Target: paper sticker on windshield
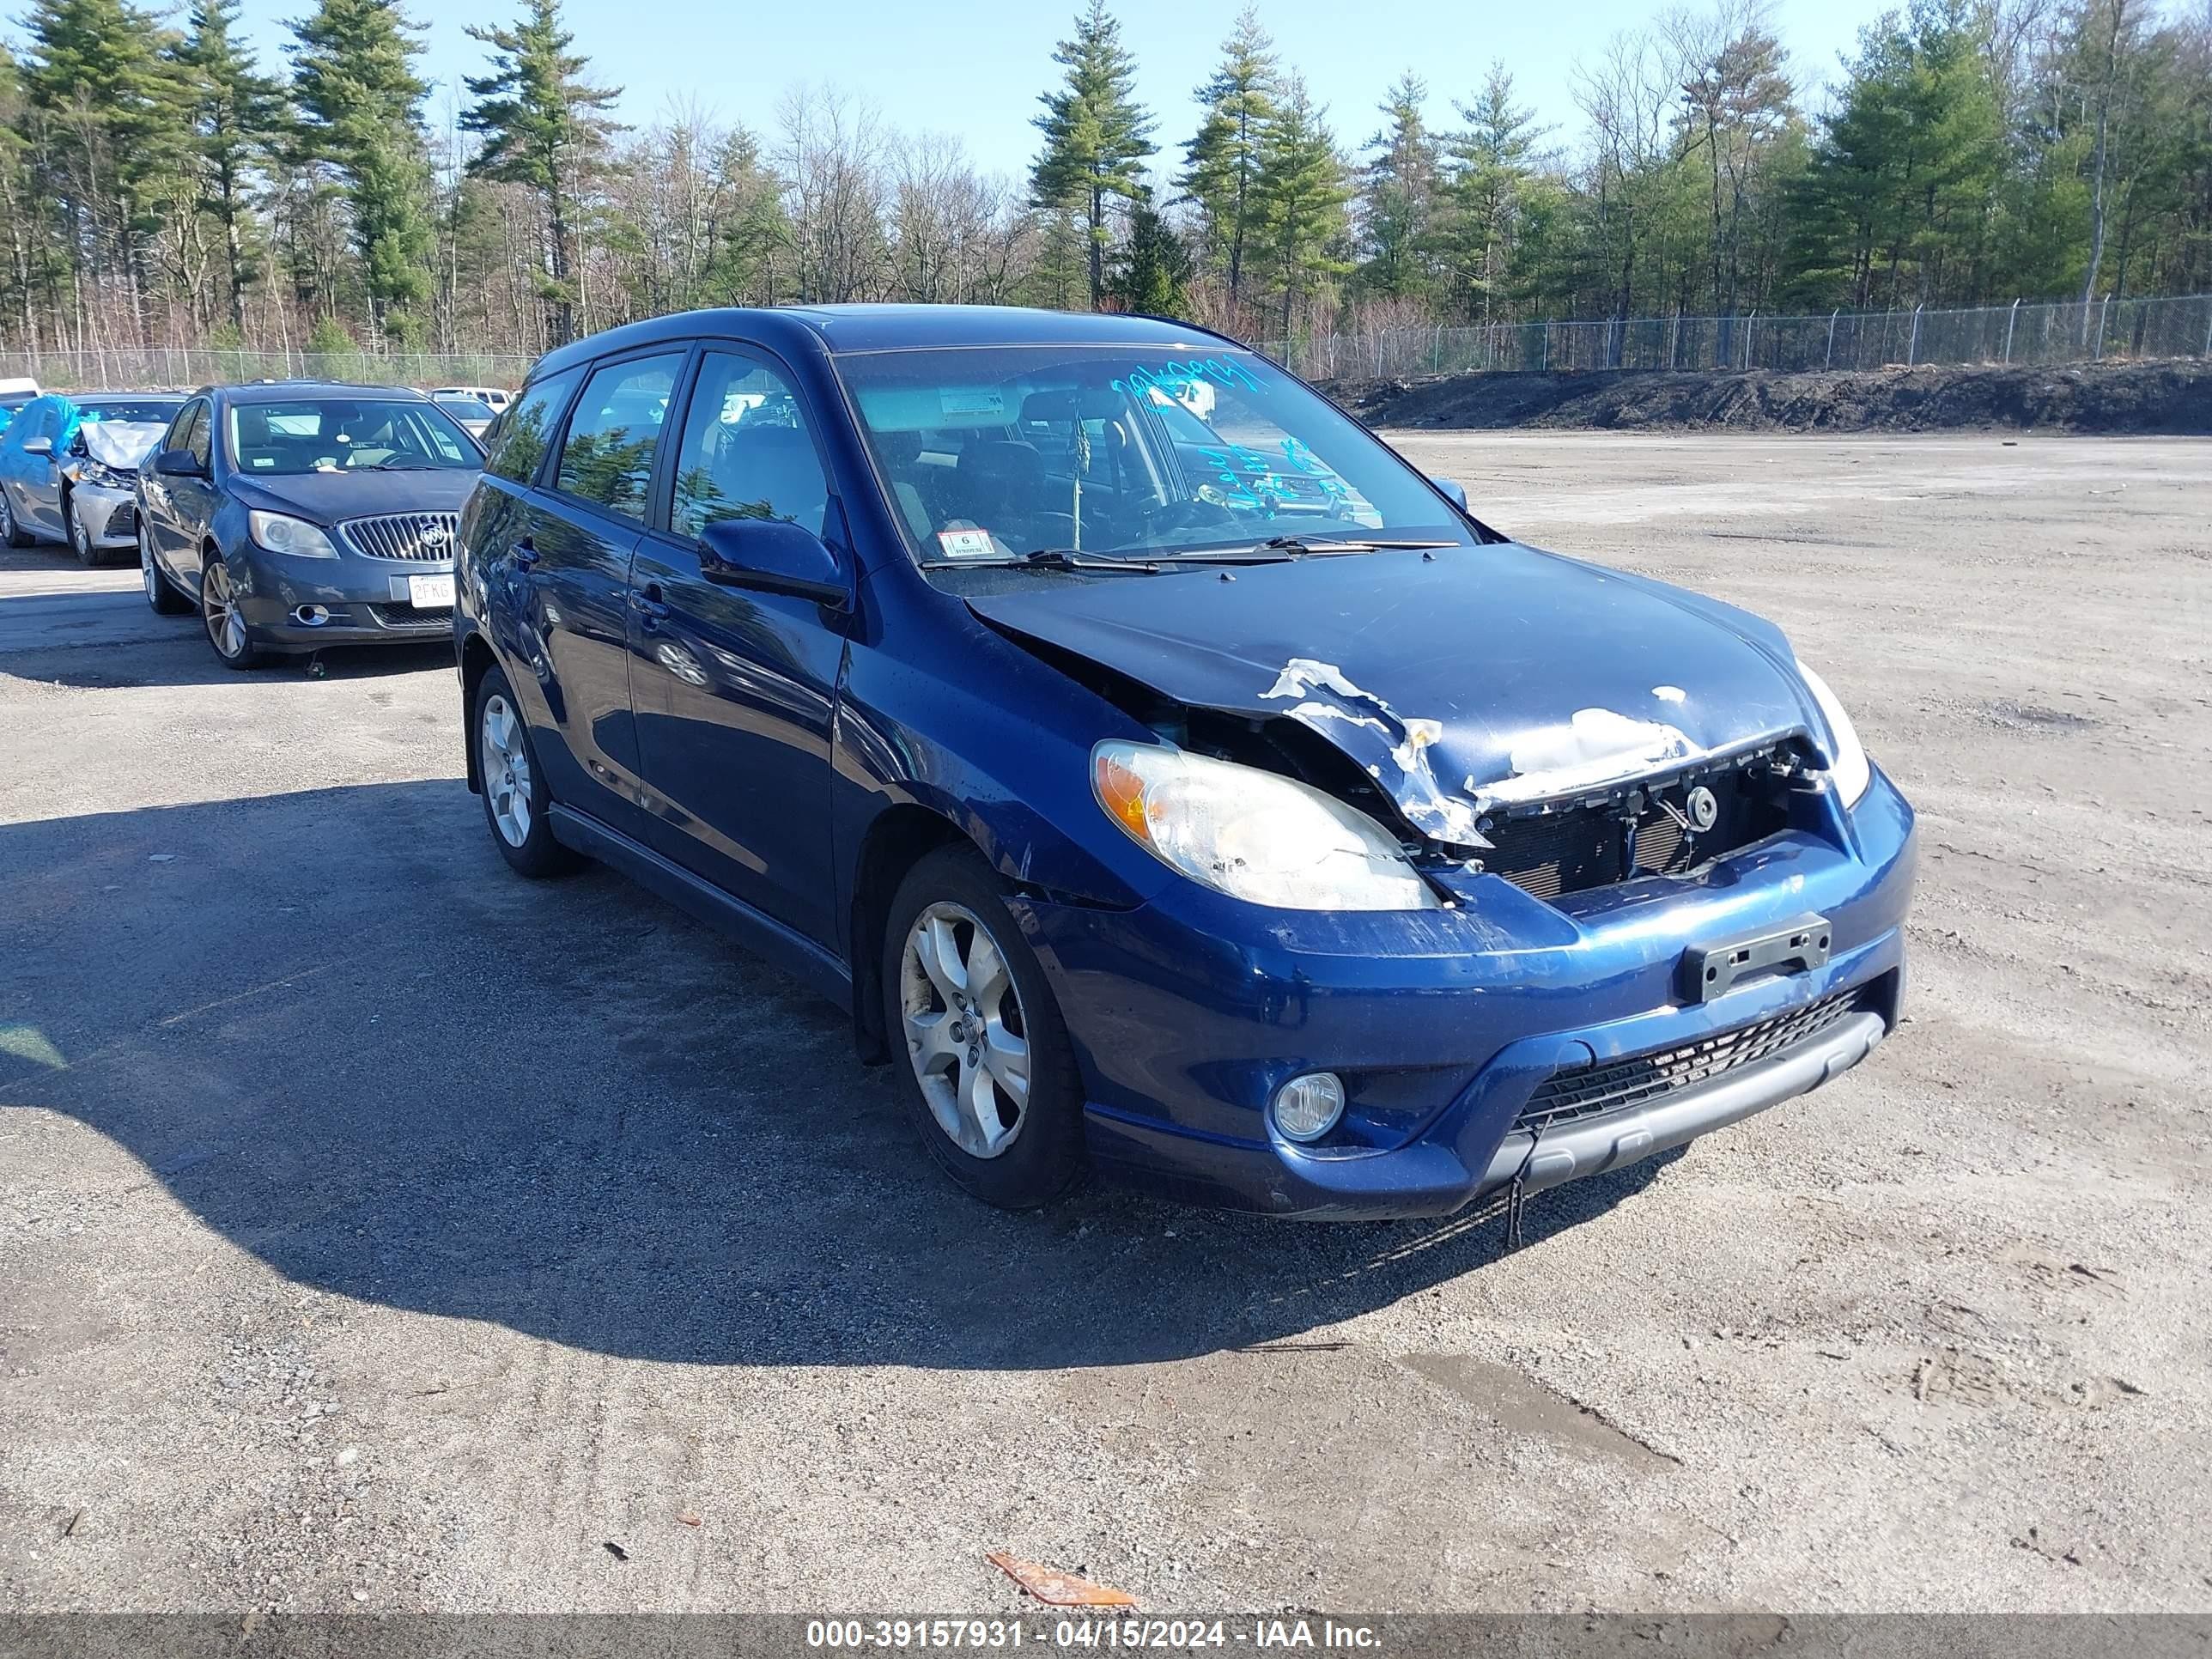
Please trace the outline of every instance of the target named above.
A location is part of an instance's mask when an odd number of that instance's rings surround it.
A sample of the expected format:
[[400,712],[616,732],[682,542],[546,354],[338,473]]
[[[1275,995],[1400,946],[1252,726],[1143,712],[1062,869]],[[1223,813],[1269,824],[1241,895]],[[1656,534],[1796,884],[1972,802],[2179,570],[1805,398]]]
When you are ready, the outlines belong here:
[[942,413],[948,416],[1005,418],[1005,398],[999,390],[988,388],[970,389],[945,388],[939,392]]
[[992,556],[994,551],[991,532],[982,527],[941,530],[936,535],[945,556],[955,559],[974,558]]

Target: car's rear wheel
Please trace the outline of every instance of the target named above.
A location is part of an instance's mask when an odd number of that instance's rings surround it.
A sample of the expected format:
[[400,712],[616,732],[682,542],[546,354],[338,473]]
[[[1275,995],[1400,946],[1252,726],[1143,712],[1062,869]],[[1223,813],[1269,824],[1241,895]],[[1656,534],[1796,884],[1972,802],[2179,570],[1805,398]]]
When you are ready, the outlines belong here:
[[242,671],[258,667],[267,659],[267,653],[256,643],[240,608],[240,596],[228,566],[220,554],[210,549],[204,556],[202,571],[200,608],[204,624],[218,658],[228,667]]
[[905,1060],[901,1079],[910,1115],[934,1158],[970,1194],[1000,1207],[1026,1210],[1047,1203],[1067,1188],[1080,1170],[1083,1155],[1082,1092],[1071,1043],[1044,972],[1005,907],[1000,881],[971,848],[943,848],[921,859],[901,884],[887,917],[881,975],[886,1032]]
[[189,609],[189,600],[175,588],[155,562],[143,520],[137,530],[137,544],[145,598],[153,611],[163,615],[181,615]]
[[510,866],[525,876],[540,879],[576,868],[580,858],[553,836],[550,820],[550,796],[518,701],[502,670],[489,668],[477,686],[471,724],[486,817],[495,845]]
[[31,545],[33,538],[18,523],[4,489],[0,487],[0,543],[10,548],[22,548]]

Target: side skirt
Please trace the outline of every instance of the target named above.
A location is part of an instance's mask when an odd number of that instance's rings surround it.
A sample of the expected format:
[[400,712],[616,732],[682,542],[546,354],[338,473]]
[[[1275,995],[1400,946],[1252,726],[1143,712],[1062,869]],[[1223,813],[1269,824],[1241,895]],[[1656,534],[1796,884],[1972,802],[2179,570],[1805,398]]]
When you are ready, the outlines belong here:
[[840,1008],[849,1012],[852,1001],[852,978],[846,965],[811,939],[708,883],[628,836],[556,801],[550,805],[549,819],[555,837],[565,846],[611,866],[769,961],[797,975]]

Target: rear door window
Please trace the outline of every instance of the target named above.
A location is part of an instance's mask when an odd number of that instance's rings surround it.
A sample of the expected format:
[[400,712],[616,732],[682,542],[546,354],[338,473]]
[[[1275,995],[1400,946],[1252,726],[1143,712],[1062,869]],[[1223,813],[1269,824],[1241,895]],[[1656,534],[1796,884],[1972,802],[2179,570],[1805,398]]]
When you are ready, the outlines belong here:
[[600,368],[586,383],[568,422],[555,485],[560,491],[642,524],[646,520],[653,464],[672,392],[687,354],[680,350],[651,357],[630,360]]
[[526,485],[535,480],[561,416],[583,375],[581,368],[550,375],[532,385],[520,402],[507,412],[495,433],[495,443],[484,469],[491,474]]

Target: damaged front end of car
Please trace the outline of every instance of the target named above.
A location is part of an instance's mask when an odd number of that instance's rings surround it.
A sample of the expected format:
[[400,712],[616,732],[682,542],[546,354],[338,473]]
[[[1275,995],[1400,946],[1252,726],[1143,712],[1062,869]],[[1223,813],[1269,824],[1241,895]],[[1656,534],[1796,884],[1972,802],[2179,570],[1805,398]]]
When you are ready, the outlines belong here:
[[[1470,594],[1478,560],[1441,579],[1442,561],[1413,566],[1412,580],[1455,588],[1458,617],[1486,610],[1503,631],[1454,627],[1443,606],[1406,605],[1402,584],[1273,572],[1315,592],[1283,615],[1283,632],[1352,641],[1361,650],[1270,652],[1249,607],[1238,637],[1202,578],[1170,606],[1149,581],[970,601],[993,629],[1114,706],[1152,737],[1098,744],[1093,787],[1104,816],[1187,879],[1130,911],[1036,902],[1027,913],[1042,957],[1073,982],[1118,985],[1115,999],[1066,998],[1085,1074],[1093,1158],[1190,1198],[1305,1217],[1441,1214],[1504,1188],[1518,1194],[1649,1156],[1822,1083],[1864,1056],[1896,1021],[1913,856],[1911,814],[1773,630],[1662,589],[1510,548]],[[1595,597],[1595,616],[1528,625],[1543,578]],[[1577,660],[1577,623],[1618,631],[1626,615],[1645,626]],[[1318,1133],[1306,1104],[1317,1090],[1340,1103]],[[1480,639],[1519,641],[1483,657]]]

